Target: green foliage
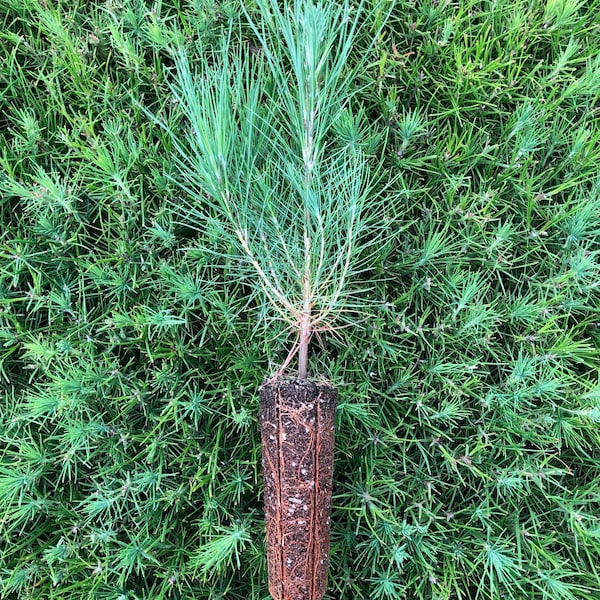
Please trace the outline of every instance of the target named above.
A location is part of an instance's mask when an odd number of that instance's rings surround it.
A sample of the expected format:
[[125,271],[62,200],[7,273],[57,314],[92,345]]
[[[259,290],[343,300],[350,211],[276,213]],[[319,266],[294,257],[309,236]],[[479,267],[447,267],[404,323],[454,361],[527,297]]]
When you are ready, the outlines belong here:
[[[352,32],[352,20],[327,21],[317,9],[276,39],[268,22],[279,17],[272,3],[136,1],[99,3],[1,0],[0,13],[0,595],[1,599],[267,598],[256,387],[287,356],[285,325],[265,306],[221,210],[194,229],[186,207],[198,207],[204,167],[196,142],[227,151],[239,173],[253,173],[251,190],[264,192],[264,210],[277,206],[277,221],[263,219],[278,264],[305,265],[302,245],[297,259],[287,260],[283,243],[302,235],[303,158],[298,106],[317,101],[297,53],[312,35]],[[321,199],[340,187],[351,197],[354,189],[364,223],[352,275],[350,306],[364,312],[339,315],[344,328],[315,339],[313,367],[339,386],[329,597],[440,600],[584,600],[600,597],[600,443],[599,328],[600,234],[599,5],[596,1],[398,2],[364,3],[351,42],[325,48],[339,101],[328,103],[314,150],[327,167],[316,174]],[[193,95],[205,86],[219,103],[250,90],[249,105],[214,114]],[[346,201],[328,213],[327,242],[345,249],[349,232],[334,230]],[[202,113],[204,137],[187,137],[193,105]],[[218,76],[227,80],[220,97],[210,85]],[[254,106],[254,131],[241,116]],[[227,181],[238,190],[249,183],[232,175]],[[380,199],[389,209],[374,223]]]
[[[275,1],[259,2],[260,20],[250,19],[250,26],[260,45],[260,56],[253,58],[228,33],[217,56],[207,51],[197,70],[192,70],[185,48],[178,48],[174,57],[176,76],[171,91],[184,119],[177,132],[155,115],[150,117],[167,131],[176,153],[177,174],[172,178],[190,199],[177,202],[173,210],[181,214],[181,223],[194,229],[204,238],[217,228],[221,244],[214,249],[216,261],[237,255],[238,274],[262,305],[261,321],[269,327],[275,318],[301,341],[313,332],[330,331],[334,326],[355,324],[349,314],[365,308],[362,288],[356,286],[357,275],[368,269],[373,247],[380,244],[384,233],[393,241],[385,225],[397,211],[393,198],[374,193],[369,164],[360,140],[362,112],[353,119],[349,106],[357,92],[353,85],[364,60],[349,68],[347,63],[360,24],[367,34],[362,5],[352,11],[349,4],[323,6],[300,0],[283,12]],[[171,241],[163,229],[157,235]],[[363,145],[375,147],[376,139]],[[215,284],[214,278],[202,283]]]

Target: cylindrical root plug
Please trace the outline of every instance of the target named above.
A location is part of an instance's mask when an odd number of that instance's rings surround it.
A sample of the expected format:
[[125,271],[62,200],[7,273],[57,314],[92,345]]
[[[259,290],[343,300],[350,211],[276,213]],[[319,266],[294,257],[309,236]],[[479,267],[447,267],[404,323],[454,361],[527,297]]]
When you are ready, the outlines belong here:
[[327,582],[334,445],[334,425],[337,390],[330,385],[301,379],[269,381],[260,387],[261,409],[261,424],[265,511],[267,530],[267,549],[269,590],[274,600],[320,600],[325,592]]

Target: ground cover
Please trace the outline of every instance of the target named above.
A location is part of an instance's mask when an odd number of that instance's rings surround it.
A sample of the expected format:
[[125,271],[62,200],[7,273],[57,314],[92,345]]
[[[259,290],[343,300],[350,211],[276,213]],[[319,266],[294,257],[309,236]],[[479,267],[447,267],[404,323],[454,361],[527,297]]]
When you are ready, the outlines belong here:
[[[339,387],[328,598],[489,599],[591,599],[600,597],[599,311],[600,157],[600,5],[597,1],[499,1],[366,3],[366,18],[349,61],[364,61],[350,108],[335,124],[335,138],[360,147],[394,209],[384,218],[391,242],[365,245],[370,270],[360,274],[367,313],[344,338],[326,332],[313,342],[313,369]],[[262,308],[224,248],[218,226],[201,234],[186,224],[179,208],[191,199],[170,179],[178,175],[171,136],[148,116],[151,112],[172,128],[183,127],[182,110],[172,92],[178,48],[183,48],[193,67],[220,48],[229,29],[238,48],[260,59],[259,45],[238,2],[60,2],[0,0],[0,598],[267,598],[257,387],[286,357],[290,348],[258,324]],[[390,13],[374,46],[371,37]],[[248,14],[257,17],[256,5],[246,3]]]

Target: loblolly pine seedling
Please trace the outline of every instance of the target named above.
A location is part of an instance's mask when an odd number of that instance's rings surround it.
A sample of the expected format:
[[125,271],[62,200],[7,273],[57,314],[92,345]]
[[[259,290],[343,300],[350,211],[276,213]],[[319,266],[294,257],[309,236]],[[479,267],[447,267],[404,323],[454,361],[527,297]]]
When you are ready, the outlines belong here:
[[[219,240],[216,258],[234,264],[240,279],[250,288],[263,323],[283,322],[283,332],[295,339],[283,363],[260,387],[265,503],[270,592],[276,600],[317,600],[326,592],[333,457],[334,414],[337,391],[331,383],[309,379],[309,349],[313,335],[358,324],[365,301],[356,277],[367,267],[371,248],[380,248],[387,214],[394,214],[388,198],[385,210],[381,194],[375,194],[367,158],[358,135],[335,135],[344,129],[339,123],[356,123],[360,116],[351,114],[357,71],[365,62],[350,70],[346,64],[365,11],[348,5],[299,0],[282,8],[275,0],[258,0],[258,16],[249,20],[260,45],[259,53],[234,48],[230,36],[219,56],[210,56],[194,73],[183,51],[176,53],[176,80],[171,90],[185,120],[180,132],[169,130],[176,153],[177,181],[189,199],[181,204],[182,218],[206,237]],[[283,375],[297,356],[297,375],[290,378]]]

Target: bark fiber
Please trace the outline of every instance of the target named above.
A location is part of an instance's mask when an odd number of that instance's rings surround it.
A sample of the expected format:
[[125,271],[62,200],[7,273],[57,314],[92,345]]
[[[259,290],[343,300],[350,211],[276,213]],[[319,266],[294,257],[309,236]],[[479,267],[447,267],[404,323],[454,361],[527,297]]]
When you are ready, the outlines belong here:
[[267,549],[269,590],[274,600],[319,600],[324,595],[327,583],[334,446],[334,421],[337,390],[330,385],[301,379],[266,382],[260,389],[261,407],[261,426],[265,513],[267,529]]

